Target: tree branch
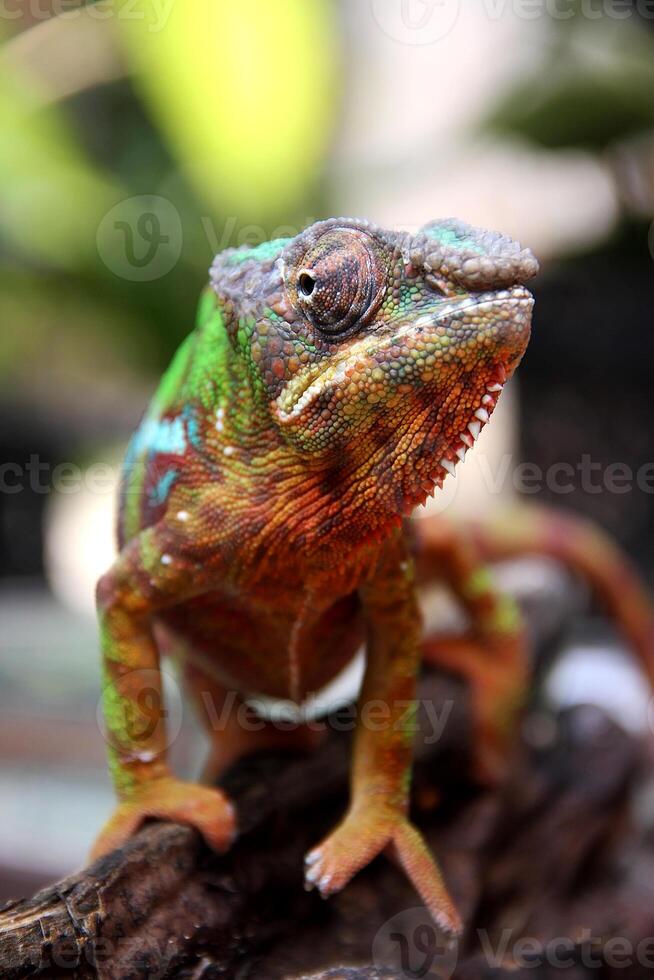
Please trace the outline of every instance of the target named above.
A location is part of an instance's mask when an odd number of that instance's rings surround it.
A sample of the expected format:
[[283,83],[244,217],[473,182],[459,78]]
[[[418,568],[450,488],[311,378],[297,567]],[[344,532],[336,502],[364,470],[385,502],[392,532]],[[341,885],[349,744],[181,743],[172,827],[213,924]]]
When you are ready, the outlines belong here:
[[[266,754],[240,763],[224,782],[239,809],[241,837],[223,858],[210,853],[193,830],[176,825],[152,823],[124,847],[30,899],[9,905],[0,915],[0,975],[6,980],[30,976],[144,980],[236,976],[278,978],[300,975],[382,977],[372,966],[375,939],[391,917],[420,903],[401,873],[382,858],[357,877],[343,893],[326,903],[302,888],[303,853],[332,826],[346,805],[350,738],[334,731],[314,756],[282,759]],[[561,935],[572,929],[571,910],[583,908],[579,878],[592,859],[600,868],[624,813],[625,792],[637,773],[638,747],[594,709],[579,709],[559,718],[556,739],[545,753],[518,752],[509,784],[501,791],[480,793],[464,779],[469,728],[467,693],[454,681],[428,674],[423,681],[419,696],[441,711],[445,705],[454,706],[439,740],[430,745],[433,728],[424,717],[417,749],[414,800],[416,818],[438,856],[455,897],[472,929],[459,954],[458,978],[488,977],[488,957],[479,960],[478,924],[492,935],[508,928],[510,937]],[[621,905],[626,929],[633,897]],[[330,964],[341,972],[323,972]],[[594,924],[603,917],[595,909]]]

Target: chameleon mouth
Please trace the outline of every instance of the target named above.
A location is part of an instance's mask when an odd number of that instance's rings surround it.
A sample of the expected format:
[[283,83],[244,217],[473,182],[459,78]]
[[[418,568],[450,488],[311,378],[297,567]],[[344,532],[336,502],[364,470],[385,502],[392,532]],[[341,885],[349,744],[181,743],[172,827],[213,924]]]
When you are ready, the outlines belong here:
[[[469,449],[474,447],[483,429],[490,420],[506,382],[511,378],[526,349],[531,329],[531,312],[534,302],[531,293],[521,285],[501,292],[480,302],[474,300],[465,304],[465,310],[482,315],[497,309],[498,304],[506,315],[500,319],[507,325],[506,335],[498,345],[497,360],[491,361],[486,370],[484,378],[475,386],[477,393],[473,400],[473,408],[460,431],[452,435],[452,428],[440,449],[440,458],[427,467],[423,477],[416,480],[414,484],[415,489],[408,491],[404,513],[410,514],[416,505],[424,504],[428,498],[441,488],[448,475],[455,476],[457,465],[464,460]],[[432,325],[433,321],[424,320],[425,325]]]
[[351,356],[351,351],[348,356],[336,361],[332,361],[327,368],[321,365],[290,381],[285,387],[277,398],[275,404],[279,418],[283,422],[291,421],[301,415],[304,409],[317,397],[331,385],[335,385],[346,379],[346,372]]
[[464,460],[468,450],[473,448],[482,430],[490,418],[509,375],[504,365],[499,364],[486,384],[485,390],[478,408],[476,408],[463,430],[457,436],[445,455],[440,459],[437,465],[436,482],[441,486],[447,475],[455,475],[456,465]]
[[446,302],[431,314],[425,314],[417,318],[413,325],[414,328],[435,327],[442,321],[451,317],[473,314],[480,315],[487,313],[496,312],[498,308],[505,309],[508,315],[514,317],[516,309],[528,317],[534,304],[533,296],[527,288],[521,285],[511,287],[488,294],[474,295],[456,298]]
[[[333,353],[326,363],[319,363],[297,375],[283,388],[274,403],[279,422],[286,423],[296,420],[313,401],[328,390],[348,382],[349,377],[358,370],[365,370],[372,354],[379,358],[380,353],[401,343],[404,338],[419,336],[437,328],[444,322],[456,317],[479,318],[504,312],[505,317],[497,317],[514,328],[517,351],[516,364],[525,349],[529,333],[530,315],[534,300],[530,292],[522,284],[490,293],[445,299],[435,309],[386,332],[354,339],[341,351]],[[482,403],[454,448],[455,456],[459,449],[470,448],[463,436],[475,438],[474,431],[485,424],[495,404],[495,400]],[[499,392],[495,389],[484,393],[485,398]],[[450,472],[445,465],[444,471]]]
[[[522,286],[516,286],[511,289],[498,292],[492,299],[482,303],[473,304],[475,314],[485,312],[500,302],[506,310],[516,330],[514,351],[491,370],[489,379],[486,381],[480,401],[461,432],[459,432],[446,452],[439,460],[435,477],[436,485],[441,486],[447,475],[454,475],[457,464],[465,459],[467,451],[475,445],[482,430],[489,421],[505,384],[514,372],[526,348],[530,330],[530,316],[534,301],[530,292]],[[510,311],[519,309],[520,317],[515,319]]]
[[474,447],[484,427],[489,421],[506,382],[511,378],[519,357],[514,364],[507,365],[500,363],[490,369],[489,374],[481,389],[483,393],[478,404],[459,433],[447,440],[447,447],[438,461],[430,460],[420,474],[417,467],[410,472],[405,488],[405,494],[401,512],[406,516],[411,516],[416,506],[424,505],[442,486],[448,475],[455,476],[456,466],[465,459],[468,450]]

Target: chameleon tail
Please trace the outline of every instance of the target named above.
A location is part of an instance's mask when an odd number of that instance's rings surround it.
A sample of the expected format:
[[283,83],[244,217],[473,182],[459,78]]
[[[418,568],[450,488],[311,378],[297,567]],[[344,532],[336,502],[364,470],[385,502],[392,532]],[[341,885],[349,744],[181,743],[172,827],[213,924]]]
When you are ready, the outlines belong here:
[[585,519],[544,508],[521,508],[504,517],[484,522],[471,522],[469,529],[483,559],[490,562],[532,554],[543,555],[556,559],[587,583],[609,616],[613,619],[636,654],[650,682],[654,688],[654,606],[638,573],[624,553],[604,532]]

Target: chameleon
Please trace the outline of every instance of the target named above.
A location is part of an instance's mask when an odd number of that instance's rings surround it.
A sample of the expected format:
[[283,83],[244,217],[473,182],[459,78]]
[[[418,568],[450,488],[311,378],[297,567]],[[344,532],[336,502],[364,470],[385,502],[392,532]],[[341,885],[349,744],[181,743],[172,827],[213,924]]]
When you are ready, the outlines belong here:
[[[367,658],[358,707],[378,702],[386,706],[385,725],[366,725],[361,710],[353,741],[349,806],[340,824],[306,856],[305,880],[327,898],[383,851],[401,865],[438,924],[449,933],[459,934],[462,922],[439,867],[409,815],[415,691],[421,660],[464,673],[473,684],[476,770],[483,781],[498,778],[511,725],[527,684],[524,627],[512,600],[496,592],[485,564],[505,539],[472,528],[458,530],[443,521],[408,523],[410,513],[440,486],[474,444],[527,348],[534,300],[525,285],[539,269],[534,255],[509,238],[453,219],[431,221],[415,233],[385,230],[361,219],[335,218],[315,223],[296,236],[227,250],[215,257],[194,328],[174,357],[128,447],[121,479],[117,560],[97,584],[109,764],[119,803],[93,848],[96,858],[123,844],[148,817],[190,824],[219,852],[227,849],[237,833],[237,814],[216,781],[240,756],[264,747],[311,749],[317,733],[302,723],[287,732],[263,718],[257,727],[240,724],[236,708],[259,696],[301,704],[340,673],[363,644]],[[174,651],[185,687],[205,723],[210,744],[204,783],[181,781],[169,767],[159,659]],[[467,612],[472,627],[466,638],[424,639],[417,588],[435,576],[445,581]],[[513,552],[528,549],[528,533],[513,542]],[[232,705],[219,727],[214,721],[224,705]]]

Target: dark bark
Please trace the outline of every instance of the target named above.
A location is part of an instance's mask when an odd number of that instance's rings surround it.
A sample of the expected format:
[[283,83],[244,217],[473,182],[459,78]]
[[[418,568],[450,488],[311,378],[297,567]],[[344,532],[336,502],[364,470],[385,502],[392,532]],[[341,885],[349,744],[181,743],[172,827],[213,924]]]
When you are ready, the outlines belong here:
[[[314,756],[290,759],[265,755],[240,763],[224,782],[239,808],[242,835],[230,853],[220,858],[210,854],[194,831],[176,825],[151,824],[126,846],[31,899],[9,905],[0,915],[0,976],[5,980],[31,976],[143,980],[174,978],[254,977],[269,980],[285,977],[364,978],[409,976],[396,964],[404,941],[413,968],[427,962],[439,940],[418,911],[419,902],[410,885],[389,862],[381,858],[329,903],[302,889],[302,854],[331,827],[345,806],[349,758],[349,736],[334,731]],[[602,945],[617,935],[633,943],[654,934],[654,903],[648,889],[652,874],[635,874],[637,860],[654,866],[654,849],[637,838],[625,799],[638,778],[639,746],[595,709],[578,708],[548,721],[552,737],[545,750],[518,749],[508,784],[496,792],[478,790],[465,778],[469,720],[466,694],[456,682],[427,675],[420,696],[440,707],[447,702],[455,704],[439,741],[429,745],[430,726],[421,726],[414,796],[415,817],[433,847],[469,928],[458,949],[441,951],[426,976],[451,976],[456,959],[456,980],[562,976],[562,970],[549,962],[565,954],[547,947],[553,937],[570,937],[573,945],[565,980],[614,975],[605,962],[602,973],[584,961],[584,928]],[[534,939],[527,950],[514,946],[525,935]],[[616,967],[615,977],[641,976]],[[542,965],[535,967],[521,961],[522,953]],[[416,936],[426,950],[415,949]]]

